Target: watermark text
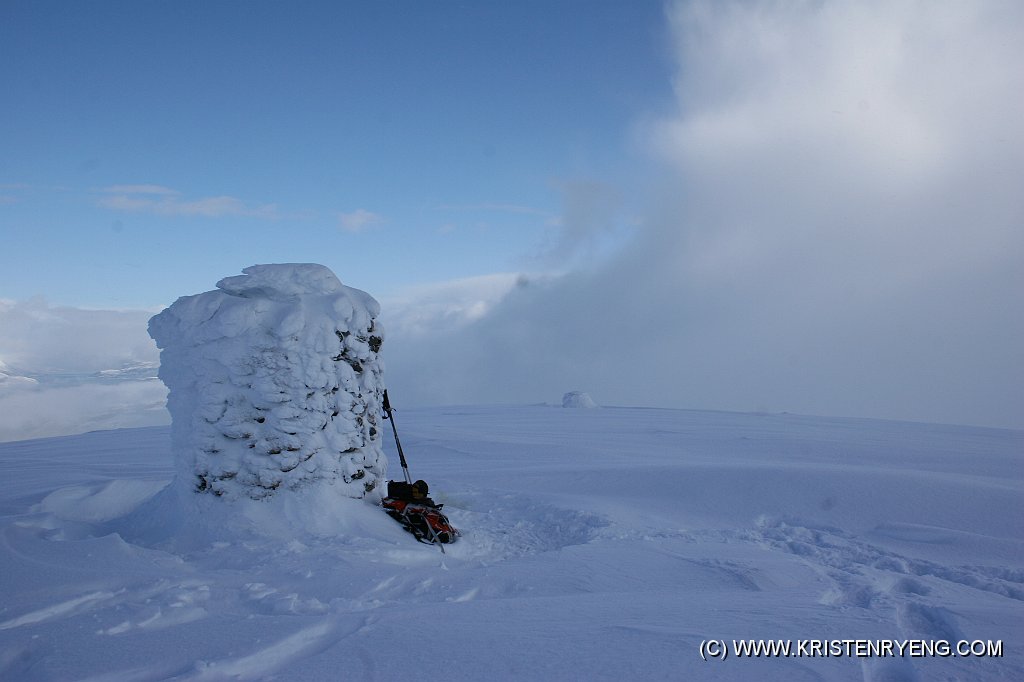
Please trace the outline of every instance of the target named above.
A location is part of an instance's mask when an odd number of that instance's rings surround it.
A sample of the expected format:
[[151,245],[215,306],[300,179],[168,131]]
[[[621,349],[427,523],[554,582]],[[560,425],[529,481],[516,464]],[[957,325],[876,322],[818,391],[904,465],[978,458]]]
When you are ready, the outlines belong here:
[[1003,640],[960,640],[953,642],[946,640],[901,639],[810,639],[788,640],[756,640],[752,639],[730,640],[709,639],[701,642],[700,655],[705,660],[724,660],[730,657],[743,658],[815,658],[838,657],[864,658],[907,657],[1003,657]]

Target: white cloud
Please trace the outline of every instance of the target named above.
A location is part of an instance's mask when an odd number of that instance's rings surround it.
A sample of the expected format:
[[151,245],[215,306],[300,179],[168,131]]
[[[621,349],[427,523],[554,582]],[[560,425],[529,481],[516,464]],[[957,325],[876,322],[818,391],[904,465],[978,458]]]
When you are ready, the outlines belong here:
[[194,199],[183,198],[180,192],[160,185],[116,185],[104,189],[105,196],[96,201],[99,206],[113,210],[132,212],[144,212],[170,216],[196,216],[213,218],[228,216],[252,217],[266,219],[279,219],[281,214],[276,204],[251,205],[235,197],[229,196],[217,196]]
[[538,227],[546,228],[557,234],[551,238],[551,243],[542,247],[542,253],[532,255],[531,260],[550,261],[565,259],[552,256],[555,244],[561,241],[556,235],[562,233],[562,217],[549,211],[515,203],[489,202],[477,203],[439,204],[432,210],[446,214],[445,221],[436,231],[440,234],[451,234],[471,230],[478,233],[489,231],[500,224],[506,229],[534,229]]
[[5,205],[11,205],[22,202],[25,192],[31,190],[32,186],[26,183],[0,183],[0,206]]
[[437,206],[435,210],[454,212],[492,212],[511,213],[536,216],[550,219],[556,217],[548,211],[546,211],[528,206],[510,203],[490,202],[484,202],[480,203],[454,204],[442,204]]
[[742,269],[746,277],[774,276],[780,285],[817,274],[863,280],[857,288],[864,293],[914,285],[958,269],[987,268],[1000,259],[1020,255],[1022,240],[1012,224],[1019,221],[1024,203],[1008,181],[1024,166],[1024,101],[1012,94],[1024,90],[1024,72],[1013,67],[1024,54],[1010,27],[1021,22],[1021,8],[999,3],[866,2],[807,4],[686,3],[672,6],[681,66],[676,85],[681,115],[656,130],[653,138],[661,154],[678,169],[681,202],[672,208],[685,218],[689,250],[684,263],[704,272]]
[[342,230],[353,233],[360,232],[373,226],[383,223],[384,219],[378,214],[362,209],[358,209],[349,213],[343,213],[339,214],[339,225]]
[[527,286],[531,277],[520,273],[498,273],[408,287],[389,298],[381,298],[382,320],[389,336],[416,338],[433,333],[440,329],[450,333],[484,317],[517,286]]
[[155,195],[159,196],[180,195],[180,192],[164,186],[152,184],[126,184],[124,185],[116,185],[104,188],[104,192],[121,195]]

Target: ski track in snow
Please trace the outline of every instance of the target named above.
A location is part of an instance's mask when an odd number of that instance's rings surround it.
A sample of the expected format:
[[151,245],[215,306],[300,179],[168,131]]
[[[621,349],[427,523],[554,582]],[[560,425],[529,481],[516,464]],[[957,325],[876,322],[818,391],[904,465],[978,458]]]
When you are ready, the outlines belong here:
[[826,570],[837,583],[837,593],[823,596],[826,601],[835,596],[838,602],[868,607],[874,598],[884,593],[926,596],[930,590],[923,578],[930,578],[1024,602],[1024,570],[982,566],[948,566],[929,561],[909,558],[862,541],[839,529],[816,529],[790,525],[784,522],[763,523],[763,528],[745,534],[747,538],[771,548],[793,553]]
[[[586,416],[534,407],[403,412],[403,443],[463,537],[445,552],[420,544],[372,508],[347,536],[297,532],[287,537],[243,533],[176,545],[156,535],[125,540],[124,514],[149,505],[161,484],[129,477],[110,480],[83,479],[70,463],[31,507],[1,519],[0,678],[16,680],[191,680],[334,679],[389,679],[412,667],[441,679],[564,679],[568,676],[592,679],[818,679],[877,680],[1024,678],[1020,653],[1024,589],[1020,520],[1002,517],[999,527],[930,525],[942,511],[915,476],[896,473],[872,510],[845,471],[847,452],[811,477],[817,485],[776,491],[764,485],[766,456],[772,472],[789,471],[787,457],[814,459],[813,448],[860,451],[862,456],[916,442],[926,461],[909,457],[904,470],[924,468],[967,441],[998,440],[999,432],[963,429],[959,441],[944,446],[954,428],[794,418],[766,423],[758,416],[660,411],[588,410]],[[1004,640],[1007,655],[1000,659],[784,659],[703,663],[696,648],[709,638],[884,638]],[[995,482],[942,479],[942,485],[958,485],[965,518],[995,516],[1006,502],[1019,501],[1019,473]],[[1013,460],[1022,435],[1005,431],[1002,446],[979,445],[972,454],[984,465]],[[934,508],[883,506],[899,494]],[[419,639],[452,654],[424,659]],[[516,648],[531,652],[527,664],[515,657]],[[44,457],[49,442],[40,440],[33,451]],[[87,460],[90,437],[77,437]],[[624,447],[630,433],[640,446]],[[871,474],[887,470],[873,461]]]
[[92,608],[101,603],[110,601],[116,594],[108,592],[94,592],[36,610],[13,619],[0,623],[0,631],[29,625],[33,625],[83,612]]
[[199,681],[233,679],[258,679],[282,670],[298,659],[324,651],[348,636],[362,630],[370,625],[374,619],[367,617],[362,619],[360,624],[349,632],[339,632],[337,624],[330,621],[325,621],[302,629],[250,654],[235,658],[218,661],[200,661],[197,665],[198,669],[195,674],[185,676],[181,679]]
[[[750,533],[746,537],[769,548],[795,554],[830,580],[833,585],[819,597],[822,604],[841,608],[854,607],[891,615],[899,639],[921,639],[954,642],[972,637],[969,628],[960,627],[960,616],[945,606],[950,589],[963,592],[965,601],[972,601],[979,596],[970,594],[974,589],[1018,601],[1024,600],[1024,582],[1020,572],[981,566],[944,566],[928,561],[915,560],[856,539],[836,529],[824,530],[790,526],[784,523],[777,523]],[[875,661],[865,668],[866,679],[914,679],[903,676],[913,669],[906,661]]]

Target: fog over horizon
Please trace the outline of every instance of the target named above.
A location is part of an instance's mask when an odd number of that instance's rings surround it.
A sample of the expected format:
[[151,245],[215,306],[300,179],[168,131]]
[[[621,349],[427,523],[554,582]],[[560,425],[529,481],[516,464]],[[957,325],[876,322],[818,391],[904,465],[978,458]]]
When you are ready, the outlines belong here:
[[[595,184],[569,187],[557,237],[522,271],[410,288],[399,296],[379,296],[387,338],[382,351],[395,405],[556,402],[565,391],[586,390],[601,404],[870,417],[1024,428],[1024,199],[1019,187],[1024,168],[1024,46],[1018,39],[1024,7],[1015,3],[697,3],[677,3],[667,8],[678,65],[674,113],[653,112],[625,132],[651,159],[646,196],[623,199]],[[86,311],[35,300],[0,303],[0,441],[45,434],[47,420],[84,429],[110,427],[103,415],[146,404],[146,418],[119,424],[152,423],[163,386],[151,381],[144,398],[119,394],[116,386],[35,385],[15,377],[49,372],[85,374],[157,360],[144,323],[155,311]],[[641,215],[625,215],[624,204],[643,206]],[[362,289],[339,269],[341,282]]]

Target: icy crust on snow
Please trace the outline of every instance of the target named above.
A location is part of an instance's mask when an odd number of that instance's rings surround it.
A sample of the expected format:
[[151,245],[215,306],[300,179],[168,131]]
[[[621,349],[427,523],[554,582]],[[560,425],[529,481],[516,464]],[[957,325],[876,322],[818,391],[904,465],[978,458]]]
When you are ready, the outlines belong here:
[[220,280],[217,290],[182,298],[150,320],[149,331],[161,350],[160,379],[169,387],[168,408],[172,417],[172,443],[180,485],[217,496],[263,499],[276,491],[302,488],[315,481],[330,481],[347,497],[361,497],[374,490],[385,474],[386,459],[381,448],[379,421],[383,389],[383,366],[377,355],[385,335],[376,320],[380,305],[365,292],[343,285],[329,268],[314,264],[275,264],[247,267],[242,274]]

